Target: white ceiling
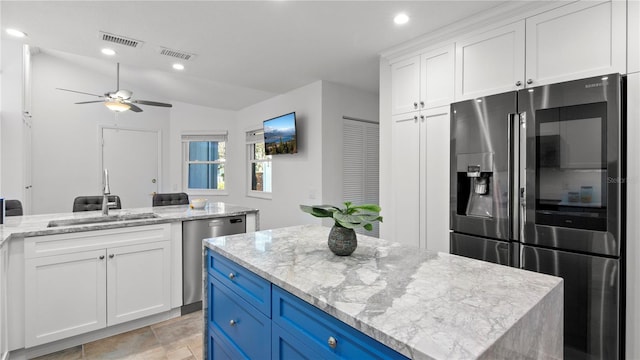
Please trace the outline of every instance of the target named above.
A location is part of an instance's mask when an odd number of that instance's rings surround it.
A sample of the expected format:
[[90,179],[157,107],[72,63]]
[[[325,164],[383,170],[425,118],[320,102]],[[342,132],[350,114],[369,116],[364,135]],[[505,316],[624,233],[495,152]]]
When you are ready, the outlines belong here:
[[[282,1],[1,1],[2,28],[18,28],[28,34],[25,42],[55,56],[63,57],[106,74],[115,74],[115,62],[121,62],[121,77],[129,83],[139,84],[166,99],[225,109],[239,109],[318,80],[326,80],[377,93],[379,72],[379,52],[506,2],[496,1]],[[197,54],[194,60],[184,62],[186,69],[179,73],[170,68],[176,59],[158,54],[159,46]],[[99,30],[144,41],[142,48],[131,48],[105,42],[98,37]],[[412,20],[406,25],[397,27],[392,20],[397,12],[406,12]],[[117,50],[117,56],[108,58],[100,53],[100,49],[107,46]]]

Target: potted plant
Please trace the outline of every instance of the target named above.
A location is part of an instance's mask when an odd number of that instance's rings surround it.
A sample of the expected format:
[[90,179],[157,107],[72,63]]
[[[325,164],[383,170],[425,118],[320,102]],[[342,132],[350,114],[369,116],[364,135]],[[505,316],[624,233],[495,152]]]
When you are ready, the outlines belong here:
[[363,228],[369,231],[373,229],[372,223],[378,221],[382,222],[383,218],[378,213],[382,210],[378,205],[372,204],[353,205],[351,202],[344,202],[344,208],[328,205],[314,205],[310,206],[304,205],[300,205],[301,210],[316,217],[323,218],[333,218],[334,224],[329,234],[328,241],[328,245],[331,251],[337,255],[344,256],[350,255],[357,248],[357,241],[356,234],[354,229]]

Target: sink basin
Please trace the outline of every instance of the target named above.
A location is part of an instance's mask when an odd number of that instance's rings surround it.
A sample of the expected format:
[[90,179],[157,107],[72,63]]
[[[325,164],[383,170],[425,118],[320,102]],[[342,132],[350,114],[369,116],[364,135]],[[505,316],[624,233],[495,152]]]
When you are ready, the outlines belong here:
[[125,221],[149,219],[158,218],[158,215],[151,213],[140,213],[138,214],[131,214],[113,215],[93,217],[71,219],[53,220],[48,223],[47,227],[57,227],[64,226],[83,225],[96,224]]

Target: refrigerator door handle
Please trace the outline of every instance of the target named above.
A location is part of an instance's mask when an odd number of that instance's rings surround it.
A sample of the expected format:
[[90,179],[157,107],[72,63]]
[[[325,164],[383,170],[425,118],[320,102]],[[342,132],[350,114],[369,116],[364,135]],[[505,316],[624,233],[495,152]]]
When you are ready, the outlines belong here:
[[522,244],[525,242],[526,205],[526,165],[527,153],[526,155],[527,148],[526,119],[526,112],[523,112],[518,115],[518,122],[514,124],[519,130],[519,145],[517,149],[519,153],[519,160],[516,177],[519,179],[520,184],[518,189],[519,195],[519,240]]
[[508,157],[509,170],[511,185],[509,191],[509,214],[511,227],[510,232],[511,233],[510,240],[520,240],[521,231],[520,228],[520,195],[519,175],[520,171],[520,118],[519,114],[511,113],[508,116],[508,124],[509,128],[508,135],[509,148]]

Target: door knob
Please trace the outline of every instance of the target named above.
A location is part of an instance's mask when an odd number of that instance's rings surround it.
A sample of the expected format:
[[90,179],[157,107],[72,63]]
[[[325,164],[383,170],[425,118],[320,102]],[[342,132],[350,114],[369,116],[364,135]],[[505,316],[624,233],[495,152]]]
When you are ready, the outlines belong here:
[[522,82],[521,81],[517,81],[515,84],[516,87],[518,87],[522,85]]
[[533,80],[531,79],[527,79],[527,84],[532,84],[533,82]]
[[151,181],[154,185],[157,181],[155,178],[151,180]]
[[113,258],[116,256],[114,254],[110,254],[109,257],[109,258]]

